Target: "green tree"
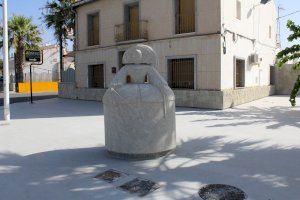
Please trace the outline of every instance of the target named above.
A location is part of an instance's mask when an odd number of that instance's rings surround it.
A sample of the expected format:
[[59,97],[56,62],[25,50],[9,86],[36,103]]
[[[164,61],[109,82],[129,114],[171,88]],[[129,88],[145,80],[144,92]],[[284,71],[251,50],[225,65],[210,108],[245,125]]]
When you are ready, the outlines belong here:
[[[16,78],[16,82],[21,82],[23,81],[23,77],[24,57],[25,51],[28,49],[38,49],[39,45],[42,41],[41,37],[40,36],[40,32],[37,26],[33,24],[32,19],[21,15],[21,16],[14,15],[8,22],[9,43],[9,47],[14,49],[15,53]],[[3,27],[1,27],[1,35],[3,35]],[[0,41],[0,45],[2,48],[3,44],[3,41]]]
[[[283,50],[277,54],[278,64],[279,67],[281,67],[286,63],[289,61],[293,61],[294,62],[293,69],[295,70],[299,70],[300,68],[300,44],[296,44],[289,47],[288,47]],[[296,41],[300,38],[300,26],[295,24],[293,21],[289,20],[287,24],[288,29],[292,32],[290,36],[287,38],[289,42]],[[299,75],[297,80],[296,81],[293,89],[290,96],[290,101],[292,105],[292,106],[296,106],[296,98],[298,93],[300,89],[300,75]]]
[[53,1],[48,1],[45,7],[46,11],[47,12],[43,13],[43,18],[45,23],[48,28],[52,28],[54,30],[54,34],[60,46],[60,70],[63,71],[63,46],[66,45],[66,41],[68,36],[69,30],[72,29],[74,30],[75,22],[75,13],[73,9],[73,3],[77,2],[75,0],[51,0]]

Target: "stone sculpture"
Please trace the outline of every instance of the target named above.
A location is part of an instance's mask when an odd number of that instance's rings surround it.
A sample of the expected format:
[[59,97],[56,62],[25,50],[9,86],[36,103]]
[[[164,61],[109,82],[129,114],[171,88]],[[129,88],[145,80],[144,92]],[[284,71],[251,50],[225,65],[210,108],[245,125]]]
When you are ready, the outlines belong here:
[[105,142],[106,148],[110,155],[124,159],[150,159],[162,156],[175,149],[176,145],[175,105],[175,99],[173,91],[169,87],[167,83],[160,74],[156,71],[155,67],[157,62],[157,55],[151,47],[144,45],[138,45],[126,51],[123,58],[123,62],[125,65],[117,74],[103,98],[105,122]]

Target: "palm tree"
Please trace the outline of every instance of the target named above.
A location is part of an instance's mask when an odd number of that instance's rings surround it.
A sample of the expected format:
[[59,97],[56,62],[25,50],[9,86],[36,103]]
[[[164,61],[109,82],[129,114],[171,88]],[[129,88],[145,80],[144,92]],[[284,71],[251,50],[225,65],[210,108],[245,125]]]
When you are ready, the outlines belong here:
[[[22,82],[23,80],[24,55],[26,50],[29,49],[38,49],[39,45],[42,41],[40,34],[41,34],[37,26],[33,24],[32,19],[21,15],[20,16],[14,15],[8,22],[9,43],[9,47],[14,49],[15,53],[16,78],[16,82]],[[3,41],[0,42],[0,47],[4,46],[3,45]],[[1,36],[2,34],[2,26],[1,28]]]
[[68,36],[69,30],[72,29],[74,30],[75,22],[75,13],[73,10],[73,3],[77,2],[75,0],[51,0],[53,1],[48,1],[45,7],[47,13],[43,13],[43,17],[44,21],[46,24],[47,28],[51,28],[54,29],[54,34],[60,46],[60,70],[62,73],[63,69],[63,47],[66,43],[66,40]]

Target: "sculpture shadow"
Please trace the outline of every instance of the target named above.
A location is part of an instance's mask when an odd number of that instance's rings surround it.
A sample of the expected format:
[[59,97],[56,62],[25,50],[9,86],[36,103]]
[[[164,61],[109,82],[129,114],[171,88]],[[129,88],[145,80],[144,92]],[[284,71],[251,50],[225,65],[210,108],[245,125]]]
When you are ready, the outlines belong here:
[[[24,156],[7,153],[0,153],[0,190],[1,198],[8,200],[16,199],[20,200],[35,199],[55,200],[82,199],[132,199],[136,197],[119,190],[107,183],[93,179],[93,177],[107,169],[114,169],[145,178],[161,183],[162,188],[154,193],[166,195],[172,199],[182,199],[183,196],[187,198],[194,194],[203,184],[217,183],[233,185],[242,189],[253,199],[297,199],[300,194],[300,173],[299,169],[300,163],[300,149],[280,146],[266,146],[259,148],[254,147],[266,141],[246,141],[224,142],[224,137],[202,137],[182,142],[174,153],[160,159],[143,161],[130,161],[118,160],[108,157],[104,148],[100,147],[80,149],[70,149],[45,152]],[[157,199],[150,195],[142,199]]]

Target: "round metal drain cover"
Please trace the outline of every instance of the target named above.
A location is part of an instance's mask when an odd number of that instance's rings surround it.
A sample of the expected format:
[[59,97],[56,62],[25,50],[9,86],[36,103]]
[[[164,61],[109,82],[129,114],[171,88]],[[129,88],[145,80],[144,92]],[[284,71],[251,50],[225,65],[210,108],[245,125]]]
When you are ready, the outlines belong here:
[[227,185],[215,184],[210,184],[212,185],[208,185],[200,189],[199,194],[200,197],[204,200],[246,200],[247,196],[243,191],[238,188],[231,186]]

